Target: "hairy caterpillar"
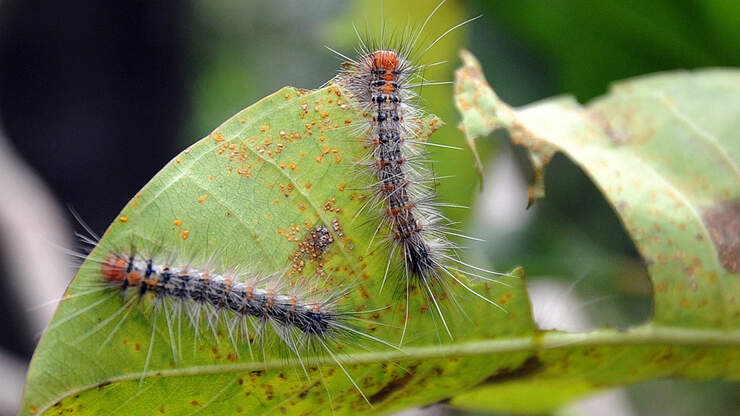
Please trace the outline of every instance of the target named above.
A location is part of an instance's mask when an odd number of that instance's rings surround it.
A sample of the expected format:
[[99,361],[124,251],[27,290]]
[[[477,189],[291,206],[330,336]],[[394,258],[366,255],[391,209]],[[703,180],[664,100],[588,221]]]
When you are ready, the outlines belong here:
[[389,276],[390,267],[396,256],[400,257],[401,270],[399,284],[407,297],[404,329],[400,339],[402,344],[408,320],[409,291],[412,285],[418,286],[434,306],[448,334],[452,336],[437,299],[441,293],[453,295],[449,288],[451,282],[461,285],[470,293],[499,308],[503,308],[467,285],[464,276],[502,283],[486,275],[505,275],[465,263],[455,254],[457,246],[449,240],[448,236],[476,239],[458,233],[438,208],[456,206],[436,201],[435,184],[437,180],[429,168],[426,147],[434,144],[418,139],[415,124],[424,114],[416,105],[418,96],[414,89],[429,85],[440,85],[446,82],[429,82],[421,76],[424,69],[440,63],[424,65],[418,63],[428,51],[448,33],[480,17],[469,19],[450,28],[418,53],[416,49],[417,42],[430,19],[446,1],[442,0],[432,11],[411,38],[395,37],[388,42],[385,38],[385,29],[381,23],[380,41],[366,40],[356,31],[360,44],[356,51],[358,58],[352,59],[334,51],[347,61],[336,79],[348,89],[366,112],[373,116],[360,133],[370,151],[364,164],[378,180],[372,185],[374,196],[360,211],[370,205],[376,209],[380,218],[374,235],[387,232],[387,241],[391,248],[381,286],[381,290]]
[[[283,353],[296,358],[308,378],[307,367],[315,357],[326,356],[335,362],[366,402],[366,396],[344,366],[339,351],[350,345],[361,345],[363,339],[399,350],[395,346],[361,330],[354,322],[365,321],[356,315],[377,310],[351,311],[341,302],[352,287],[340,289],[290,280],[288,271],[265,274],[249,270],[244,266],[222,267],[221,253],[217,251],[200,260],[193,256],[163,254],[161,249],[153,250],[154,254],[133,248],[122,250],[102,245],[102,256],[95,251],[90,255],[71,253],[77,257],[86,259],[88,267],[94,268],[99,279],[89,284],[90,288],[73,296],[104,292],[100,299],[57,322],[53,326],[59,326],[83,313],[93,313],[94,307],[116,294],[120,295],[122,306],[78,338],[78,343],[107,327],[112,328],[99,349],[105,348],[132,313],[147,314],[152,326],[149,348],[141,377],[145,377],[149,365],[158,324],[165,322],[173,359],[182,358],[182,331],[192,331],[194,342],[201,343],[205,332],[211,332],[216,344],[225,332],[232,345],[235,359],[245,343],[253,360],[267,360]],[[100,240],[86,227],[91,236],[78,235],[85,243],[96,246]]]

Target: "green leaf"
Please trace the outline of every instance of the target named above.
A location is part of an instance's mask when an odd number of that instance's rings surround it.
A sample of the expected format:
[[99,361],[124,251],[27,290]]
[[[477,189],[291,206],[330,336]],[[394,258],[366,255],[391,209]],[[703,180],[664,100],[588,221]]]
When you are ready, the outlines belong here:
[[[436,315],[417,293],[413,294],[404,353],[370,341],[343,345],[339,352],[343,365],[375,407],[370,408],[331,357],[304,354],[308,378],[297,360],[276,350],[275,342],[268,343],[267,360],[251,359],[246,343],[239,344],[236,356],[223,327],[217,341],[206,334],[196,341],[191,329],[183,327],[180,354],[173,354],[168,324],[160,319],[155,330],[142,305],[125,318],[121,327],[113,333],[122,300],[113,292],[86,293],[101,280],[99,266],[88,259],[75,278],[34,355],[29,372],[22,414],[191,414],[269,414],[275,412],[324,414],[383,413],[450,399],[453,404],[502,409],[543,410],[600,387],[666,376],[738,378],[738,330],[708,325],[645,326],[624,331],[601,330],[579,335],[538,331],[532,321],[523,279],[506,279],[510,287],[478,283],[472,286],[505,306],[506,314],[456,286],[454,294],[466,313],[462,314],[447,298],[444,312],[455,338],[448,340]],[[389,249],[366,251],[376,225],[368,212],[352,221],[365,201],[368,185],[375,181],[351,163],[366,154],[355,127],[368,118],[336,85],[310,92],[284,88],[232,117],[208,136],[178,155],[128,203],[89,258],[100,261],[112,247],[130,247],[132,239],[140,250],[155,251],[158,246],[196,257],[217,253],[227,265],[247,265],[262,271],[286,270],[305,235],[319,223],[331,227],[336,219],[343,229],[322,260],[326,277],[314,273],[316,264],[311,262],[301,274],[307,283],[351,287],[350,295],[341,302],[349,310],[383,308],[359,326],[363,331],[394,344],[401,338],[405,302],[390,290],[379,291]],[[418,125],[424,138],[441,123],[431,115]],[[142,375],[152,339],[151,355],[146,374]]]
[[[669,331],[686,337],[699,336],[698,330],[713,330],[733,347],[727,350],[675,348],[674,340],[666,339],[665,350],[642,362],[639,349],[628,352],[620,348],[595,352],[614,365],[589,366],[589,358],[568,352],[568,367],[555,372],[551,366],[537,375],[460,395],[453,400],[453,404],[471,408],[544,411],[565,400],[598,387],[631,382],[648,377],[677,376],[738,378],[738,337],[740,326],[740,146],[737,136],[740,120],[740,72],[721,69],[660,74],[615,84],[610,93],[583,108],[569,96],[552,99],[515,109],[503,103],[488,85],[477,61],[470,53],[462,51],[463,67],[456,73],[456,103],[462,115],[461,129],[475,154],[475,140],[498,128],[507,128],[513,142],[526,147],[535,170],[536,181],[529,195],[544,197],[544,170],[554,153],[561,150],[589,175],[616,211],[647,264],[654,291],[654,318],[644,331]],[[713,361],[728,366],[712,372]],[[676,366],[692,365],[693,371],[677,370]]]
[[[343,230],[323,258],[324,277],[314,273],[316,263],[311,263],[297,276],[309,285],[351,286],[350,296],[341,302],[348,311],[380,309],[377,313],[360,315],[370,323],[360,325],[364,332],[395,344],[400,340],[405,309],[391,283],[379,292],[389,253],[387,247],[367,252],[376,227],[371,212],[352,220],[366,201],[374,179],[353,163],[366,153],[357,126],[369,117],[335,85],[311,92],[286,87],[237,114],[176,157],[131,200],[89,257],[100,262],[114,247],[164,253],[175,251],[194,259],[218,255],[215,264],[242,265],[264,272],[289,270],[292,257],[307,234],[321,223],[333,231],[335,219]],[[239,344],[237,357],[223,327],[217,343],[207,334],[195,341],[188,319],[184,317],[181,338],[169,334],[178,330],[160,317],[153,332],[153,318],[137,307],[114,334],[122,299],[113,292],[87,293],[101,282],[99,263],[88,260],[75,278],[35,353],[28,377],[23,414],[70,410],[75,414],[156,413],[177,414],[201,409],[217,414],[266,412],[278,408],[290,412],[347,413],[371,409],[331,357],[303,354],[309,375],[308,379],[296,358],[277,350],[275,335],[268,341],[267,362],[251,358],[247,343]],[[363,338],[336,351],[350,374],[379,412],[437,401],[478,383],[501,366],[516,367],[529,356],[525,350],[492,359],[485,355],[468,353],[463,359],[454,351],[475,348],[464,341],[503,340],[496,349],[510,349],[508,336],[531,334],[534,328],[522,280],[507,278],[509,286],[476,284],[475,289],[506,306],[508,314],[458,289],[457,298],[466,307],[466,317],[447,301],[443,308],[456,340],[450,340],[418,292],[414,292],[404,353]],[[442,124],[435,116],[417,122],[422,139]],[[152,338],[152,351],[145,378],[141,380]],[[180,354],[175,355],[170,343],[174,337]],[[528,346],[533,342],[526,338],[513,341]],[[398,272],[388,278],[403,279]]]

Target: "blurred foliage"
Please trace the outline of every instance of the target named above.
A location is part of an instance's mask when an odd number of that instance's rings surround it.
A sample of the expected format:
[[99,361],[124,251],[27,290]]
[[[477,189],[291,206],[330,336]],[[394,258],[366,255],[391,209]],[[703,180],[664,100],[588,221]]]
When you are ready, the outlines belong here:
[[316,88],[330,78],[338,66],[330,52],[323,47],[325,25],[316,24],[343,10],[345,6],[339,1],[304,2],[300,1],[274,2],[237,2],[225,0],[203,2],[191,1],[190,18],[192,26],[188,32],[190,67],[192,72],[191,115],[180,148],[204,136],[231,115],[286,85],[309,89]]
[[694,1],[690,0],[659,0],[646,2],[638,0],[606,1],[570,0],[555,3],[532,0],[514,1],[483,1],[476,4],[500,30],[505,31],[539,56],[553,84],[553,93],[571,93],[581,101],[592,98],[602,93],[609,82],[642,74],[677,68],[693,68],[709,66],[740,66],[740,48],[736,47],[740,35],[740,27],[737,23],[740,12],[740,2],[721,0]]

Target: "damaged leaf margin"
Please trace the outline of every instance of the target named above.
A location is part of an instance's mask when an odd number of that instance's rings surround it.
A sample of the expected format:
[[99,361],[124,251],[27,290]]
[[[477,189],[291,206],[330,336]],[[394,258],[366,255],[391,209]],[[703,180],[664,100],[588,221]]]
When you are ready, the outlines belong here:
[[455,101],[462,116],[460,127],[476,158],[477,169],[482,173],[482,165],[477,158],[475,141],[499,128],[507,129],[513,143],[527,147],[535,172],[535,183],[530,190],[530,200],[544,196],[544,169],[556,151],[562,151],[591,178],[615,210],[646,263],[654,290],[654,323],[667,326],[721,328],[732,330],[740,329],[740,276],[736,267],[740,250],[740,220],[737,207],[740,203],[740,143],[736,133],[740,125],[740,71],[728,69],[710,69],[692,72],[681,71],[640,77],[615,84],[608,94],[583,107],[571,97],[556,97],[515,109],[503,102],[488,85],[477,60],[468,51],[461,51],[463,66],[456,71]]

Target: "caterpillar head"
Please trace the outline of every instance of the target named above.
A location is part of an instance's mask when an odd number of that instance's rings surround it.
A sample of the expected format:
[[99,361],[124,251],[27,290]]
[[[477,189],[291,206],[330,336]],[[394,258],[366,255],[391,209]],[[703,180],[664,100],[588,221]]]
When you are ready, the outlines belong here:
[[111,255],[102,263],[101,270],[102,275],[105,281],[112,284],[118,284],[123,282],[126,278],[127,274],[128,262],[124,258],[115,255]]

